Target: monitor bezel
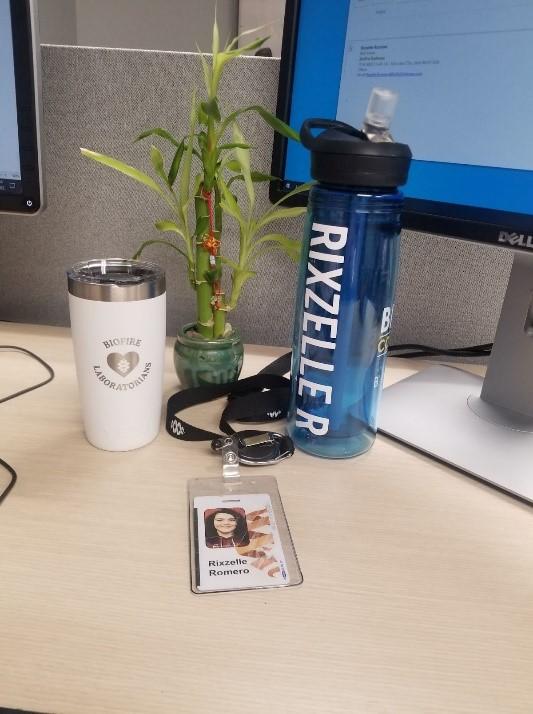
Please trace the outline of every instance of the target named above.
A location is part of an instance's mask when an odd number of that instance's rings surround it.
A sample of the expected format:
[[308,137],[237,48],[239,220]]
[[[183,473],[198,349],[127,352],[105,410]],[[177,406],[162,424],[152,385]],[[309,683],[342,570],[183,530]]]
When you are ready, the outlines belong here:
[[40,46],[38,36],[38,24],[35,4],[33,0],[9,0],[10,5],[15,73],[15,82],[21,174],[22,192],[16,194],[0,193],[0,212],[34,215],[44,207],[44,193],[42,171],[42,149],[41,132],[42,118],[41,114],[42,108],[40,96]]
[[[533,249],[533,219],[532,215],[420,199],[406,198],[402,218],[402,224],[404,228],[420,232],[442,235],[503,247],[527,250]],[[301,0],[286,0],[286,4],[276,114],[285,122],[289,123]],[[271,174],[280,178],[270,182],[270,201],[277,202],[300,183],[284,179],[287,151],[287,139],[276,132],[274,139]],[[306,206],[308,194],[302,193],[288,199],[286,205]]]

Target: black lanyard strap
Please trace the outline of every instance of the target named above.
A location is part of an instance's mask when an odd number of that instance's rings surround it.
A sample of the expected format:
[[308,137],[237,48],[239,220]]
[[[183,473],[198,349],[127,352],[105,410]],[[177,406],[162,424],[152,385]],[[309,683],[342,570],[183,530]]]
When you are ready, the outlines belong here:
[[[243,422],[266,422],[286,418],[289,398],[289,381],[282,378],[284,382],[281,386],[264,387],[269,391],[256,391],[235,396],[230,392],[228,402],[222,414],[219,425],[220,430],[229,436],[235,433],[228,421],[233,420]],[[265,385],[264,375],[257,375],[259,385]]]
[[[229,400],[220,420],[220,430],[229,435],[236,433],[229,424],[228,419],[250,422],[268,422],[286,417],[289,397],[290,383],[288,379],[278,374],[261,373],[236,382],[185,389],[171,396],[167,405],[166,427],[169,434],[178,439],[186,441],[212,441],[219,438],[221,434],[194,426],[176,415],[184,409],[228,395]],[[262,433],[247,431],[247,435]]]
[[[274,432],[267,432],[247,429],[236,432],[230,425],[229,420],[253,423],[263,423],[285,418],[287,414],[290,392],[290,380],[283,376],[290,369],[291,353],[289,352],[268,365],[256,375],[230,383],[185,389],[171,396],[167,405],[166,428],[168,433],[175,438],[186,441],[210,441],[212,450],[218,451],[222,449],[229,436],[235,436],[239,460],[244,465],[264,465],[273,464],[291,456],[294,452],[294,446],[290,437]],[[219,426],[222,434],[199,428],[183,420],[178,414],[184,409],[219,398],[227,395],[228,401],[222,413]]]

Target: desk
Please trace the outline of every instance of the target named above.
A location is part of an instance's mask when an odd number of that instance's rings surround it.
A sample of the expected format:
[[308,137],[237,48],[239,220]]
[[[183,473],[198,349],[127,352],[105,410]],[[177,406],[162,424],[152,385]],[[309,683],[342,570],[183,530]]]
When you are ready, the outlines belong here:
[[[371,451],[358,459],[330,462],[298,453],[288,462],[268,470],[276,475],[304,575],[304,586],[288,589],[196,596],[189,590],[186,479],[219,473],[219,461],[203,443],[178,443],[162,431],[154,443],[133,453],[107,453],[91,448],[82,435],[70,341],[67,329],[0,325],[0,342],[25,346],[47,359],[57,371],[54,383],[0,406],[0,455],[17,468],[20,481],[0,510],[0,706],[64,713],[197,714],[205,712],[299,714],[531,713],[533,706],[533,514],[531,508],[381,436]],[[41,376],[25,357],[0,352],[3,392],[18,382]],[[282,351],[274,348],[249,348],[246,353],[245,373],[251,373]],[[387,382],[407,376],[421,364],[390,359]],[[198,423],[216,427],[216,409],[203,405],[194,414]],[[176,388],[169,343],[165,388],[167,396]],[[29,371],[17,377],[22,364]]]

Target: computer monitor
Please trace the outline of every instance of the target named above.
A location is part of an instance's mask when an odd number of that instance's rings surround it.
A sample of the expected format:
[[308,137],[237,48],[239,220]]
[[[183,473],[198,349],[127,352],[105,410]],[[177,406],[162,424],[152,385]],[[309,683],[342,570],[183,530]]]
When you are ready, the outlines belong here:
[[[407,228],[515,249],[514,264],[485,381],[456,369],[436,365],[385,390],[377,423],[381,431],[454,466],[533,502],[533,478],[529,477],[533,455],[533,203],[533,145],[528,130],[533,104],[529,73],[533,64],[533,3],[504,0],[425,0],[287,0],[277,114],[296,128],[308,117],[336,118],[360,127],[372,87],[379,86],[398,91],[400,98],[391,133],[410,145],[414,158],[407,186],[403,225]],[[271,198],[276,200],[309,177],[309,154],[301,145],[276,137],[271,172],[280,178],[271,185]]]
[[40,51],[35,0],[0,0],[0,212],[16,213],[33,215],[40,211],[44,204],[41,146]]

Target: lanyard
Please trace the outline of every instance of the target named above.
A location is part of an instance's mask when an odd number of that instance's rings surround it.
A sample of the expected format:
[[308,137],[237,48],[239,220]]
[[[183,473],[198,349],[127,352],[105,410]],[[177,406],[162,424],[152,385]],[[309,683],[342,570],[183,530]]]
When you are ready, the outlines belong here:
[[[236,436],[239,461],[244,464],[261,465],[275,463],[292,455],[294,448],[290,437],[274,432],[267,432],[247,429],[236,431],[230,425],[230,420],[245,422],[267,422],[286,418],[290,392],[290,380],[282,375],[289,371],[291,353],[287,353],[270,364],[256,375],[233,382],[219,385],[211,385],[185,389],[171,396],[167,404],[166,427],[168,433],[176,439],[187,441],[210,441],[212,449],[218,451],[224,447],[227,436]],[[222,397],[227,395],[228,401],[220,419],[219,427],[222,434],[197,427],[183,420],[178,414],[184,409]]]

